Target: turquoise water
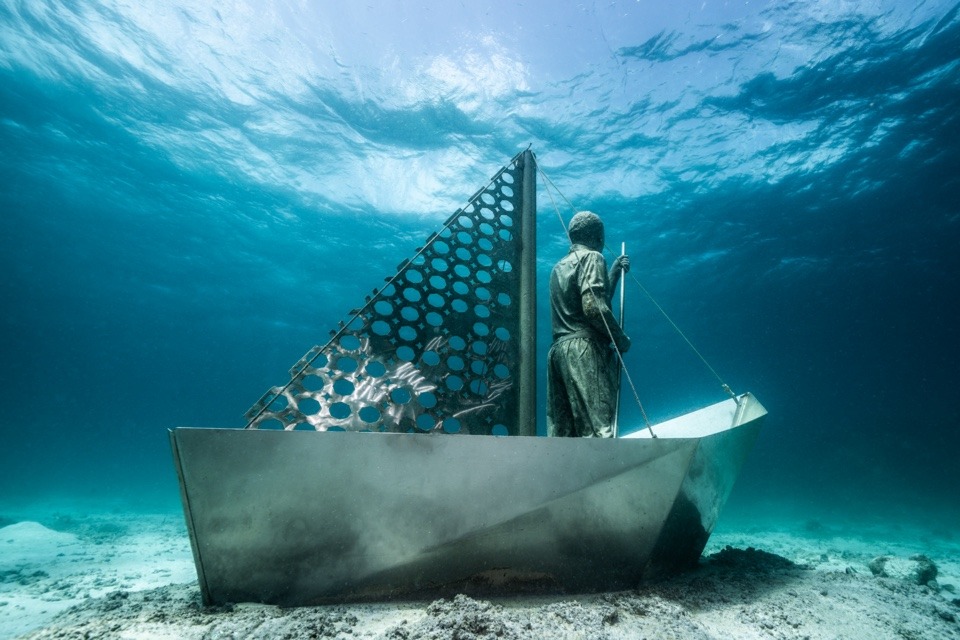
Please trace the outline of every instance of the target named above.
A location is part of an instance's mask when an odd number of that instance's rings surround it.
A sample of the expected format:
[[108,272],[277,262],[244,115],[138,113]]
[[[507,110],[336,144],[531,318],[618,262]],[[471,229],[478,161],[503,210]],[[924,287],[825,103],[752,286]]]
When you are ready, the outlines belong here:
[[[177,426],[243,426],[243,412],[294,363],[517,152],[531,143],[545,172],[576,207],[604,215],[610,247],[626,241],[636,275],[723,378],[737,391],[753,391],[771,413],[732,499],[730,512],[841,513],[958,520],[956,467],[960,341],[956,335],[960,233],[960,19],[954,3],[693,3],[658,9],[627,2],[553,7],[552,3],[355,7],[284,3],[66,3],[0,3],[0,293],[2,297],[0,503],[96,499],[176,505],[177,494],[165,429]],[[651,419],[663,419],[724,398],[717,382],[637,288],[628,291],[627,331],[635,342],[626,360]],[[539,225],[541,282],[564,250],[562,229],[541,187]],[[547,316],[540,315],[541,363],[549,341]],[[624,421],[640,425],[639,409],[627,404]]]

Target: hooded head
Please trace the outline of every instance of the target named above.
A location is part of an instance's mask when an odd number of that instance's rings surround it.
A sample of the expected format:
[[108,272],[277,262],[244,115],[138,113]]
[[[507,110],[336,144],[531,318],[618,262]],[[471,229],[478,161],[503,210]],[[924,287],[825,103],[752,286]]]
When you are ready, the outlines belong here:
[[574,215],[568,227],[568,232],[571,242],[575,244],[580,244],[598,251],[602,249],[604,242],[604,229],[603,222],[597,214],[589,211],[582,211]]

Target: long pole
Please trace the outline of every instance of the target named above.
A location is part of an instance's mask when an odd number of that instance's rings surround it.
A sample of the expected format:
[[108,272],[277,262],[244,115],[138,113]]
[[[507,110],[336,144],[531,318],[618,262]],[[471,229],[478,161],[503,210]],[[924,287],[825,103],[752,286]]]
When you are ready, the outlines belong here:
[[521,240],[522,248],[520,286],[520,333],[519,400],[518,423],[515,433],[519,435],[536,436],[536,401],[537,397],[536,378],[536,161],[532,152],[528,149],[521,156],[522,170]]
[[[618,361],[617,376],[617,388],[615,408],[613,434],[614,438],[619,437],[619,419],[621,396],[622,363]],[[619,304],[619,325],[623,330],[624,324],[625,279],[625,274],[621,273],[620,281]],[[625,255],[625,242],[621,242],[621,256]]]

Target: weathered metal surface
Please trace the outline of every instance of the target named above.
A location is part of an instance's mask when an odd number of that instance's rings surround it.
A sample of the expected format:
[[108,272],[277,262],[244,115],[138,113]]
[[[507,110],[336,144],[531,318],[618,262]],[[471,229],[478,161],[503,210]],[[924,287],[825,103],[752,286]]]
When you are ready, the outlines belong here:
[[[750,393],[740,396],[738,403],[731,399],[655,426],[655,432],[659,438],[697,438],[699,443],[678,494],[645,570],[645,575],[651,579],[675,573],[695,564],[716,524],[720,512],[727,500],[744,462],[756,439],[766,410]],[[644,429],[625,437],[629,439],[650,439],[650,430]]]
[[269,430],[177,429],[170,433],[204,600],[208,603],[251,601],[292,605],[429,591],[495,574],[532,577],[545,584],[572,591],[631,587],[641,580],[697,560],[766,411],[751,397],[739,415],[732,399],[657,427],[658,439],[631,437],[620,439],[448,437],[430,434],[278,432]]
[[510,432],[517,435],[536,436],[537,368],[537,312],[536,268],[537,264],[536,231],[537,200],[536,195],[536,167],[533,153],[528,150],[521,157],[522,178],[521,209],[521,252],[519,316],[519,359],[517,373],[519,400],[516,428]]
[[528,429],[535,415],[535,362],[535,237],[534,215],[536,211],[535,162],[530,150],[517,155],[459,210],[408,260],[339,327],[325,345],[313,347],[291,370],[288,384],[272,388],[247,412],[248,428],[456,433],[505,435],[516,434],[521,423]]

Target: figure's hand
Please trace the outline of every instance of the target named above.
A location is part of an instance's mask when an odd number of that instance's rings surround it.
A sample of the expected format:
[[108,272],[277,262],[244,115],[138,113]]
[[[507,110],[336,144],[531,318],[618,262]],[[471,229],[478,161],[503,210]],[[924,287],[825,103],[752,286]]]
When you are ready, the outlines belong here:
[[615,274],[619,274],[621,271],[625,273],[629,272],[630,268],[630,259],[628,255],[622,255],[617,257],[614,261],[612,268],[612,272]]

